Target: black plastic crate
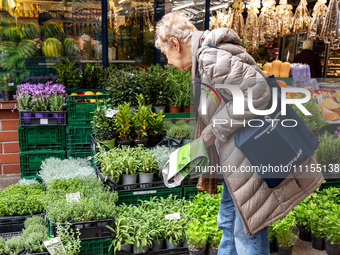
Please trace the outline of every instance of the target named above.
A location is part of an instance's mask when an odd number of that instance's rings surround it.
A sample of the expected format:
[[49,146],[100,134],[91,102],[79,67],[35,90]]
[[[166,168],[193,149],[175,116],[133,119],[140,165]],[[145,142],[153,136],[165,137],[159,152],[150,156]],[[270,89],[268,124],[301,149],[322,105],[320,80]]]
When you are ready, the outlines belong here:
[[176,139],[169,137],[165,137],[156,145],[159,146],[163,146],[177,148],[181,147],[182,143],[182,139]]
[[[109,226],[114,227],[114,219],[104,219],[106,220],[101,220],[82,222],[70,223],[72,224],[72,228],[74,229],[78,228],[80,231],[80,240],[88,240],[104,238],[112,238],[112,231],[105,226]],[[56,236],[57,228],[57,223],[51,222],[51,220],[49,224],[50,230],[50,235],[52,236]],[[61,223],[62,227],[66,225],[66,223]]]
[[[24,227],[24,221],[28,218],[32,217],[32,215],[27,215],[23,216],[8,216],[0,217],[0,233],[6,233],[17,232],[21,232]],[[40,215],[35,215],[38,216],[42,216]]]
[[12,232],[4,233],[0,233],[0,238],[1,236],[4,240],[8,240],[12,238],[13,237],[20,236],[22,235],[22,231],[18,231],[20,232]]
[[164,249],[157,251],[150,251],[143,253],[130,253],[123,251],[119,251],[115,254],[120,255],[127,255],[131,254],[148,255],[185,255],[189,254],[188,248],[180,247],[181,248],[171,249]]
[[148,190],[158,188],[166,188],[166,187],[162,178],[156,172],[154,175],[154,181],[150,183],[139,183],[128,185],[123,185],[121,184],[121,180],[117,183],[119,184],[114,183],[112,179],[101,174],[99,170],[98,165],[96,165],[96,173],[99,179],[107,186],[113,191],[137,191]]
[[35,112],[29,111],[19,111],[19,120],[20,126],[66,126],[67,124],[67,113],[66,111],[56,112],[47,112],[39,111]]

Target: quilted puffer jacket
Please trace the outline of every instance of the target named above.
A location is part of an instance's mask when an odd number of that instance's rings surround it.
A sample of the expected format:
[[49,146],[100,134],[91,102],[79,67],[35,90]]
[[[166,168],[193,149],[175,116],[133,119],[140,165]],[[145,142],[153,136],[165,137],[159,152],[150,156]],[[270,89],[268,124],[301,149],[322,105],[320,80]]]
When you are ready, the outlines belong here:
[[[233,166],[239,169],[252,165],[239,149],[235,146],[233,133],[243,126],[241,125],[216,125],[212,127],[213,119],[226,119],[235,123],[241,119],[249,120],[255,117],[247,107],[247,88],[254,87],[252,101],[255,109],[264,110],[270,99],[270,91],[263,73],[252,58],[244,49],[239,38],[232,30],[225,28],[220,28],[212,31],[194,32],[191,43],[192,61],[192,72],[195,73],[198,67],[202,82],[214,87],[218,84],[227,84],[237,86],[244,92],[245,97],[244,112],[242,116],[233,114],[233,103],[231,93],[228,89],[217,89],[221,94],[230,101],[228,103],[216,104],[208,93],[201,93],[200,104],[198,110],[200,117],[206,126],[210,125],[216,137],[215,145],[219,155],[220,166]],[[272,189],[260,178],[256,172],[242,173],[223,172],[225,181],[243,222],[245,234],[252,235],[284,216],[297,204],[318,188],[323,181],[322,173],[316,173],[296,171],[292,173],[278,186]],[[302,165],[302,169],[316,163],[312,155]],[[205,98],[206,104],[206,114],[202,114],[202,103]],[[210,91],[216,102],[218,102],[217,96]]]

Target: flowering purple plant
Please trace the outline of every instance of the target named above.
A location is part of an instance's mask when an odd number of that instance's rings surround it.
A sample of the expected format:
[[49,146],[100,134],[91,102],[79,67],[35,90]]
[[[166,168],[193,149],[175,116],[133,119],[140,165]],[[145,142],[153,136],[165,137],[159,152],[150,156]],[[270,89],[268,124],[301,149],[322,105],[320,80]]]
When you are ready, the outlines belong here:
[[48,110],[56,111],[56,108],[62,111],[65,106],[66,94],[65,87],[60,84],[53,84],[53,82],[49,82],[45,83],[32,84],[28,83],[22,84],[17,86],[17,91],[15,97],[17,99],[20,111],[26,110],[39,111],[50,111]]

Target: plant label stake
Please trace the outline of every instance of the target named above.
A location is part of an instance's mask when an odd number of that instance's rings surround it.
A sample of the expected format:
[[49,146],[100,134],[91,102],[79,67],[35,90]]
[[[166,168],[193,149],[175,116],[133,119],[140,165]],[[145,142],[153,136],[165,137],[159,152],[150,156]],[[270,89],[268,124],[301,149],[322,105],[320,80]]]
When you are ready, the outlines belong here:
[[72,193],[66,194],[66,199],[69,204],[73,203],[74,202],[79,202],[80,198],[80,192],[76,192],[78,193]]
[[109,118],[113,118],[114,116],[118,111],[116,110],[111,109],[107,109],[105,113],[105,117]]
[[43,125],[48,125],[48,119],[40,119],[40,124]]
[[55,237],[57,238],[53,238],[47,241],[44,241],[44,244],[48,251],[51,255],[57,255],[66,254],[66,251],[59,237]]
[[14,87],[14,83],[9,83],[8,86],[13,87]]
[[165,215],[165,219],[168,220],[174,220],[178,219],[179,221],[180,217],[180,213],[178,213],[180,212],[176,213]]

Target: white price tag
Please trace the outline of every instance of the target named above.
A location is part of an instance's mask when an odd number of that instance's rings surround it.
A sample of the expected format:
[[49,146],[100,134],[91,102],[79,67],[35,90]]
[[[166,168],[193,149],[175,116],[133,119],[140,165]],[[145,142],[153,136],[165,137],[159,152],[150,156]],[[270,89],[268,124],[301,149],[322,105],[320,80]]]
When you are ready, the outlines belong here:
[[10,83],[7,85],[13,87],[14,85],[14,83]]
[[180,213],[175,213],[171,214],[165,215],[165,219],[167,220],[171,220],[180,219]]
[[317,95],[317,100],[318,104],[322,105],[321,104],[323,103],[324,99],[325,98],[321,95]]
[[40,119],[40,124],[43,125],[48,125],[48,119]]
[[113,118],[114,116],[118,111],[116,110],[111,109],[107,109],[105,115],[105,117],[109,118]]
[[47,241],[44,241],[44,244],[48,251],[51,255],[59,255],[64,254],[66,255],[66,251],[59,237],[55,237],[57,238],[53,238]]
[[80,198],[80,192],[76,192],[78,193],[72,193],[66,194],[66,199],[68,203],[77,202],[79,202]]

